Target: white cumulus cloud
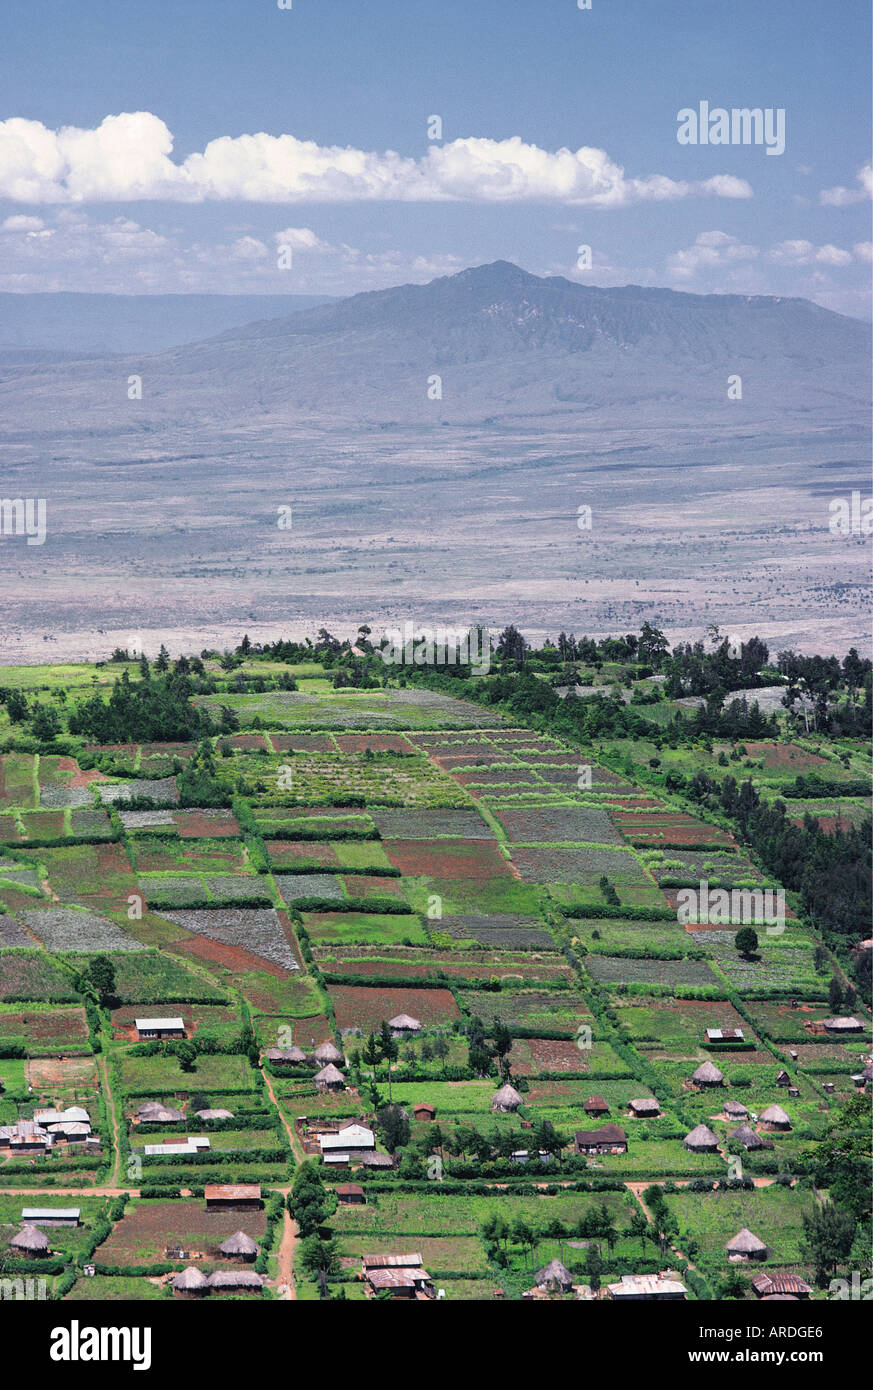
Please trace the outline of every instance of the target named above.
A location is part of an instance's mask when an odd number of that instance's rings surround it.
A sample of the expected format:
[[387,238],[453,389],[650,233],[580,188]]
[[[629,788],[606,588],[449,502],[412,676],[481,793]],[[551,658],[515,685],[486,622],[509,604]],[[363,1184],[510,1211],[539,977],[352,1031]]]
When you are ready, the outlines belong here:
[[669,201],[696,195],[735,199],[752,197],[751,185],[731,175],[716,175],[698,182],[676,181],[658,173],[632,178],[604,150],[586,146],[547,151],[516,136],[501,140],[474,136],[431,147],[419,158],[300,140],[291,134],[219,136],[178,164],[172,159],[173,135],[163,120],[148,111],[107,116],[96,130],[65,127],[55,131],[36,121],[16,117],[0,123],[0,196],[17,202],[37,204],[153,200],[192,202],[232,200],[268,203],[383,201],[463,201],[488,203],[546,201],[609,208],[650,201]]
[[821,190],[819,197],[821,204],[829,206],[845,206],[864,201],[873,195],[873,165],[868,164],[859,169],[856,179],[859,187],[853,189],[840,185],[827,189]]

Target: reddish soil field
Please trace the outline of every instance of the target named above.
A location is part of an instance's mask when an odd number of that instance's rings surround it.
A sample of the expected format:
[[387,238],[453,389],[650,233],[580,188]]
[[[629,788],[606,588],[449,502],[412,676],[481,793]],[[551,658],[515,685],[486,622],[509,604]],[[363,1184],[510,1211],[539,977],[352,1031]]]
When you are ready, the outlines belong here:
[[122,1005],[110,1012],[114,1038],[125,1038],[136,1042],[134,1022],[137,1017],[143,1017],[144,1012],[151,1013],[156,1010],[159,1016],[181,1016],[184,1022],[186,1033],[189,1037],[197,1032],[200,1027],[212,1024],[239,1024],[239,1017],[231,1008],[221,1005],[206,1006],[181,1004],[165,1005],[144,1005],[139,1003]]
[[21,817],[26,830],[27,838],[56,838],[65,836],[64,817],[63,811],[43,811],[39,812],[25,812]]
[[299,751],[304,752],[325,752],[330,753],[336,751],[334,743],[329,735],[301,734],[292,735],[280,734],[271,734],[271,741],[277,752]]
[[141,1203],[120,1221],[100,1249],[100,1259],[108,1264],[127,1265],[147,1265],[165,1262],[164,1249],[169,1246],[202,1251],[206,1257],[224,1265],[225,1261],[217,1254],[219,1245],[238,1230],[242,1230],[256,1241],[261,1241],[266,1231],[266,1217],[264,1211],[206,1212],[203,1199],[177,1200]]
[[[750,760],[763,762],[765,768],[786,768],[801,774],[811,770],[822,771],[829,769],[833,773],[834,765],[826,759],[806,751],[796,745],[779,743],[775,747],[772,743],[762,742],[744,742]],[[840,767],[837,772],[843,772]]]
[[296,841],[267,841],[266,845],[272,866],[280,867],[302,863],[314,863],[320,866],[335,868],[339,866],[339,859],[334,845],[322,842]]
[[383,842],[383,846],[392,864],[400,870],[403,876],[421,875],[446,880],[459,880],[483,882],[499,878],[513,877],[509,863],[500,853],[496,845],[488,841],[458,840],[447,841],[414,841],[392,840]]
[[53,1010],[49,1012],[29,1011],[25,1008],[21,1012],[0,1014],[3,1035],[8,1037],[22,1035],[26,1038],[30,1049],[42,1043],[51,1044],[74,1044],[87,1042],[88,1032],[84,1008]]
[[[498,769],[492,773],[486,766],[475,771],[459,772],[448,769],[454,780],[463,787],[479,784],[492,785],[507,783],[522,785],[526,788],[537,789],[542,792],[546,791],[541,781],[537,780],[533,773],[526,768]],[[567,777],[571,776],[571,770],[567,770]]]
[[610,796],[609,801],[604,808],[610,813],[614,810],[633,810],[637,808],[641,811],[651,810],[656,811],[662,808],[660,803],[644,796],[636,797],[625,795],[619,796]]
[[173,822],[181,838],[202,838],[240,836],[241,832],[236,819],[230,811],[209,812],[200,810],[185,810],[173,812]]
[[266,740],[262,734],[255,733],[251,734],[238,734],[219,738],[219,748],[226,746],[239,751],[268,751],[268,746]]
[[373,875],[364,875],[346,874],[341,876],[341,881],[350,897],[389,897],[402,899],[404,895],[401,880],[391,877],[385,877]]
[[574,1042],[557,1040],[531,1038],[514,1040],[510,1055],[513,1071],[520,1075],[537,1075],[544,1072],[579,1072],[584,1070],[584,1055]]
[[328,989],[334,1008],[338,1029],[360,1028],[366,1033],[379,1028],[381,1022],[402,1013],[410,1014],[424,1025],[434,1025],[458,1018],[460,1013],[453,995],[445,989],[416,989],[331,985]]
[[18,830],[16,820],[10,815],[4,814],[0,816],[0,842],[5,843],[11,843],[18,842],[21,838]]
[[362,734],[342,735],[335,736],[336,745],[342,753],[359,754],[369,748],[375,752],[382,751],[409,752],[413,751],[412,746],[409,741],[399,734],[383,734],[376,733],[369,735]]
[[504,764],[510,761],[512,756],[491,748],[483,749],[477,748],[466,753],[438,754],[428,750],[429,755],[434,763],[446,771],[461,767],[488,766],[496,763]]
[[173,943],[172,949],[174,953],[182,953],[196,960],[200,960],[236,972],[262,971],[281,979],[287,979],[291,973],[281,966],[269,961],[265,958],[240,948],[223,945],[205,937],[195,937],[188,941],[177,941]]
[[74,775],[62,783],[71,788],[88,786],[95,782],[104,782],[110,779],[98,769],[81,770],[75,758],[61,757],[58,762],[58,771],[70,772]]

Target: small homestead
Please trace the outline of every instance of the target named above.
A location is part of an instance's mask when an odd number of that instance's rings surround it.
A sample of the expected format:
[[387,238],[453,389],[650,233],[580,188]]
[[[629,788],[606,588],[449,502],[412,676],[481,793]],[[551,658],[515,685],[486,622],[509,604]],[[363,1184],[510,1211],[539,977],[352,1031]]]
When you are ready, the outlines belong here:
[[262,1197],[260,1184],[241,1184],[231,1185],[207,1184],[204,1190],[206,1211],[260,1210],[262,1206]]
[[618,1301],[653,1301],[682,1300],[687,1297],[687,1290],[675,1271],[668,1270],[654,1274],[632,1275],[626,1274],[622,1276],[619,1282],[607,1286],[608,1298]]
[[431,1277],[423,1267],[421,1253],[414,1252],[409,1254],[382,1254],[366,1255],[362,1257],[362,1278],[367,1282],[372,1293],[388,1290],[393,1297],[420,1299],[434,1296]]
[[492,1095],[491,1106],[492,1111],[500,1113],[514,1113],[523,1103],[523,1098],[516,1089],[508,1083]]
[[824,1020],[823,1026],[827,1032],[837,1035],[844,1035],[864,1032],[864,1024],[853,1016],[849,1017],[841,1016]]
[[798,1275],[782,1271],[759,1272],[752,1280],[752,1287],[757,1297],[764,1299],[776,1297],[782,1298],[791,1297],[800,1300],[811,1298],[812,1288]]
[[409,1039],[421,1031],[421,1022],[408,1014],[402,1013],[389,1020],[388,1025],[391,1030],[393,1038],[398,1040]]
[[332,1043],[326,1042],[318,1047],[313,1054],[313,1060],[323,1067],[329,1064],[339,1065],[344,1063],[345,1059],[341,1051]]
[[724,1104],[722,1108],[724,1114],[731,1119],[742,1119],[748,1117],[749,1113],[748,1108],[740,1102],[732,1100],[728,1100]]
[[158,1101],[147,1101],[138,1107],[135,1113],[135,1118],[139,1123],[178,1124],[184,1122],[185,1117],[183,1111],[170,1107],[165,1106]]
[[534,1282],[538,1290],[550,1293],[565,1293],[571,1290],[573,1286],[573,1277],[559,1259],[555,1258],[548,1264],[536,1272],[534,1276]]
[[577,1131],[574,1136],[574,1149],[576,1154],[583,1155],[621,1154],[627,1152],[627,1135],[623,1129],[615,1125],[608,1125],[594,1131]]
[[433,1122],[436,1117],[436,1107],[428,1103],[419,1103],[413,1106],[413,1115],[416,1120],[426,1122]]
[[24,1207],[21,1212],[21,1224],[43,1228],[60,1227],[75,1228],[80,1225],[81,1217],[81,1211],[80,1207],[68,1208],[30,1208]]
[[791,1119],[783,1108],[774,1104],[765,1109],[760,1117],[761,1128],[766,1131],[783,1132],[791,1130]]
[[729,1260],[736,1262],[744,1262],[757,1259],[766,1259],[768,1246],[747,1228],[743,1228],[726,1244],[725,1249],[728,1254]]
[[766,1147],[765,1140],[752,1129],[747,1123],[740,1126],[728,1135],[728,1139],[738,1142],[747,1151],[755,1151]]
[[366,1205],[366,1197],[364,1189],[359,1184],[340,1184],[335,1189],[338,1201],[342,1205]]
[[47,1256],[50,1252],[50,1243],[45,1234],[34,1225],[27,1224],[22,1227],[19,1233],[10,1240],[8,1248],[20,1255],[30,1258],[39,1258]]
[[242,1230],[238,1230],[219,1246],[219,1253],[226,1258],[233,1258],[245,1262],[249,1262],[255,1259],[259,1252],[259,1247],[255,1241]]
[[184,1020],[180,1017],[168,1018],[136,1018],[134,1023],[137,1039],[141,1041],[157,1039],[161,1040],[184,1038],[186,1034]]
[[307,1061],[306,1054],[297,1045],[289,1048],[271,1048],[266,1051],[265,1056],[266,1060],[276,1067],[304,1065]]
[[590,1115],[601,1115],[609,1113],[609,1106],[604,1098],[600,1096],[592,1096],[586,1100],[583,1107],[586,1113]]
[[251,1270],[238,1269],[232,1270],[214,1271],[208,1278],[208,1286],[210,1291],[229,1291],[244,1290],[259,1292],[263,1289],[264,1281],[261,1276]]
[[699,1089],[703,1089],[721,1086],[724,1082],[724,1075],[711,1061],[707,1060],[696,1069],[692,1075],[691,1082]]
[[703,1153],[716,1152],[718,1148],[718,1139],[711,1129],[701,1123],[684,1137],[683,1144],[688,1151]]
[[654,1117],[660,1115],[660,1105],[656,1098],[641,1098],[637,1099],[632,1099],[629,1103],[629,1109],[632,1115],[639,1118]]
[[345,1089],[346,1082],[344,1076],[333,1063],[329,1063],[317,1072],[314,1078],[316,1089],[323,1092],[338,1091]]
[[710,1028],[705,1029],[705,1038],[707,1043],[741,1043],[745,1041],[744,1033],[742,1029],[736,1028],[732,1029]]
[[189,1299],[202,1297],[209,1291],[209,1280],[200,1270],[190,1267],[172,1277],[170,1282],[175,1296]]

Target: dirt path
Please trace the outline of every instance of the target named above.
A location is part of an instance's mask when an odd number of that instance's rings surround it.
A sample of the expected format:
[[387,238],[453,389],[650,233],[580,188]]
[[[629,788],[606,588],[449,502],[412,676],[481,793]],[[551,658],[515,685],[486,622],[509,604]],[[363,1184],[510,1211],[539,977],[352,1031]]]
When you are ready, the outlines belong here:
[[293,1272],[297,1235],[296,1224],[286,1209],[283,1216],[283,1231],[277,1259],[277,1283],[280,1288],[284,1286],[283,1299],[292,1301],[297,1299],[297,1291]]
[[261,1064],[261,1071],[267,1091],[270,1097],[272,1104],[276,1107],[279,1117],[288,1137],[291,1148],[296,1160],[302,1163],[306,1158],[299,1140],[292,1125],[287,1121],[283,1112],[277,1101],[271,1078]]
[[101,1095],[105,1105],[110,1124],[113,1160],[109,1178],[109,1185],[114,1185],[119,1182],[121,1161],[120,1131],[115,1099],[110,1080],[108,1060],[105,1053],[100,1053],[97,1058],[97,1067],[101,1080]]

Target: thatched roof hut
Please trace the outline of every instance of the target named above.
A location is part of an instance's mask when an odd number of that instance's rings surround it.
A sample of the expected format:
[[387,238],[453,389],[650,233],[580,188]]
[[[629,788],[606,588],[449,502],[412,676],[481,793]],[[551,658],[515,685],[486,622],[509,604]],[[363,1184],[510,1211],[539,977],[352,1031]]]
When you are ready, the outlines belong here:
[[264,1281],[261,1276],[250,1270],[230,1270],[228,1271],[216,1271],[209,1276],[208,1285],[210,1289],[232,1289],[241,1288],[262,1290]]
[[337,1090],[345,1088],[345,1076],[330,1062],[320,1070],[314,1077],[316,1088],[323,1090]]
[[193,1267],[189,1267],[172,1278],[171,1283],[174,1292],[184,1295],[197,1295],[207,1292],[210,1283],[200,1270]]
[[748,1116],[749,1112],[747,1107],[738,1101],[732,1100],[728,1100],[722,1106],[724,1114],[732,1118],[744,1118]]
[[204,1121],[209,1121],[229,1119],[234,1118],[233,1113],[226,1109],[222,1108],[204,1109],[195,1112],[196,1116]]
[[747,1228],[742,1228],[725,1246],[728,1255],[736,1259],[746,1259],[765,1258],[767,1254],[767,1246]]
[[760,1117],[760,1122],[765,1129],[781,1131],[790,1130],[791,1126],[790,1118],[784,1109],[778,1105],[774,1104],[766,1108]]
[[265,1057],[269,1062],[280,1065],[299,1065],[306,1062],[306,1053],[296,1045],[289,1048],[271,1048],[266,1050]]
[[724,1081],[724,1075],[711,1061],[707,1060],[696,1069],[692,1076],[692,1081],[699,1086],[713,1086],[722,1085]]
[[238,1230],[219,1246],[220,1253],[224,1256],[241,1258],[246,1260],[255,1258],[259,1252],[259,1247],[255,1241],[242,1230]]
[[534,1280],[537,1287],[543,1289],[566,1292],[573,1286],[573,1277],[561,1261],[556,1258],[535,1273]]
[[697,1152],[716,1152],[718,1145],[718,1139],[711,1129],[701,1123],[684,1137],[683,1144],[687,1149]]
[[640,1098],[630,1100],[628,1104],[631,1111],[635,1116],[656,1116],[660,1114],[660,1105],[656,1098]]
[[523,1103],[523,1098],[516,1089],[507,1083],[492,1096],[491,1105],[492,1111],[497,1111],[503,1113],[510,1113],[516,1111]]
[[154,1123],[176,1124],[184,1121],[185,1116],[182,1110],[172,1108],[155,1101],[144,1102],[137,1110],[136,1115],[141,1122]]
[[736,1140],[748,1151],[760,1149],[765,1147],[764,1141],[749,1125],[745,1124],[739,1127],[728,1136],[729,1140]]
[[389,1027],[396,1032],[405,1034],[419,1032],[422,1026],[420,1021],[405,1013],[402,1013],[389,1020]]
[[25,1224],[21,1230],[9,1243],[9,1248],[31,1256],[41,1256],[49,1253],[50,1249],[49,1241],[43,1232],[33,1225]]
[[591,1096],[585,1102],[583,1107],[587,1114],[600,1114],[609,1113],[609,1106],[605,1099],[601,1096]]
[[331,1042],[326,1042],[318,1047],[313,1054],[315,1061],[319,1063],[323,1066],[327,1064],[338,1064],[344,1062],[344,1057],[342,1052]]

